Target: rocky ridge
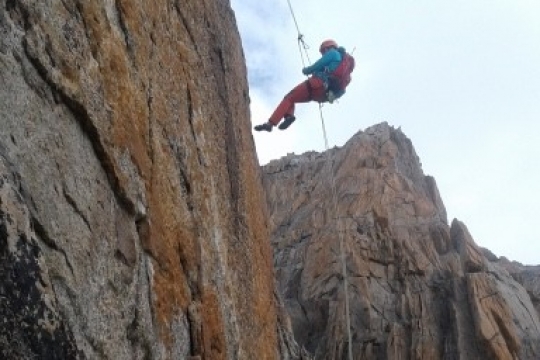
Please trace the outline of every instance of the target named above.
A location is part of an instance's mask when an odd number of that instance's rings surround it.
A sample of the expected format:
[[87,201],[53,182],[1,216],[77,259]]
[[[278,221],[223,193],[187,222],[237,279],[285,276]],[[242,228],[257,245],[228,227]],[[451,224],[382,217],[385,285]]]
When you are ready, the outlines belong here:
[[[269,210],[277,283],[290,316],[296,340],[318,359],[346,359],[347,344],[343,281],[340,259],[339,236],[343,236],[349,285],[350,315],[354,359],[536,359],[540,357],[540,325],[537,294],[532,283],[538,283],[538,276],[510,270],[496,261],[490,261],[476,244],[463,223],[457,220],[448,225],[446,212],[434,179],[423,174],[420,161],[409,139],[399,130],[382,123],[358,133],[341,148],[335,148],[326,153],[312,153],[288,156],[264,166],[264,182]],[[337,212],[332,205],[332,174],[336,185]],[[516,281],[518,272],[523,279]]]

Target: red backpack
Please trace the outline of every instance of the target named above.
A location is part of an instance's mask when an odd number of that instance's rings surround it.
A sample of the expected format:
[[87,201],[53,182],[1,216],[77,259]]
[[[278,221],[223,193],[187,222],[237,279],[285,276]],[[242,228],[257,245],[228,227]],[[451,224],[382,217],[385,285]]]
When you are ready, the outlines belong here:
[[342,55],[342,59],[340,63],[336,69],[329,75],[328,82],[328,89],[337,92],[341,92],[347,87],[351,80],[351,74],[354,69],[355,65],[355,60],[352,55],[344,51],[340,51]]

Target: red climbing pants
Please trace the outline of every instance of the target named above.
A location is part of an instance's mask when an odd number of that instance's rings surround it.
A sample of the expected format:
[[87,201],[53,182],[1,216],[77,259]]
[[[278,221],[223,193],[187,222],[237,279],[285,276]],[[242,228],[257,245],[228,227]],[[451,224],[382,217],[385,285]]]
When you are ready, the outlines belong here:
[[285,116],[294,115],[295,104],[299,103],[303,103],[311,101],[324,102],[326,101],[326,94],[323,81],[319,77],[312,76],[307,80],[299,84],[288,93],[277,107],[269,119],[269,122],[276,126]]

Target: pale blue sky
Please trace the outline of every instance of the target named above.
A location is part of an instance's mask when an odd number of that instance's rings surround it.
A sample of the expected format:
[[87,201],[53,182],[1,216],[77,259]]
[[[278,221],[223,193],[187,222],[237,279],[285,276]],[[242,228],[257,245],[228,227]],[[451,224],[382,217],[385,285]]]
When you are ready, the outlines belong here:
[[[466,224],[477,243],[502,256],[528,264],[540,264],[540,230],[536,229],[540,203],[540,0],[346,0],[329,2],[320,0],[291,0],[300,29],[311,48],[309,54],[313,61],[318,58],[318,45],[324,39],[333,38],[353,52],[358,63],[347,95],[337,104],[323,106],[330,145],[341,146],[358,131],[383,121],[400,128],[412,140],[425,172],[435,178],[451,221],[455,217]],[[285,93],[304,78],[301,73],[302,64],[297,45],[297,33],[286,0],[255,1],[251,0],[232,0],[231,4],[236,14],[248,67],[253,125],[264,122]],[[312,150],[323,151],[324,145],[317,103],[298,105],[297,120],[288,130],[254,134],[260,164],[293,152],[297,154]]]

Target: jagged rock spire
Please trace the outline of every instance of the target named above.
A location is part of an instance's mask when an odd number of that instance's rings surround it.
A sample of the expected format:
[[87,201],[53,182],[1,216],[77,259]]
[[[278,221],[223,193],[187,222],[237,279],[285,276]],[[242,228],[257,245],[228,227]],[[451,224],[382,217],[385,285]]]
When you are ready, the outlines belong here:
[[[540,322],[527,291],[500,266],[487,260],[461,221],[454,220],[448,225],[446,212],[434,179],[425,175],[411,142],[401,131],[383,122],[358,133],[342,147],[320,154],[289,155],[264,167],[264,179],[270,216],[277,282],[290,315],[296,339],[317,359],[345,358],[346,343],[343,283],[339,263],[338,232],[342,232],[346,243],[346,262],[348,273],[354,355],[361,359],[536,359],[540,353]],[[330,185],[331,176],[335,177],[338,206],[337,213],[333,212]],[[334,174],[330,173],[329,161],[333,163]]]

